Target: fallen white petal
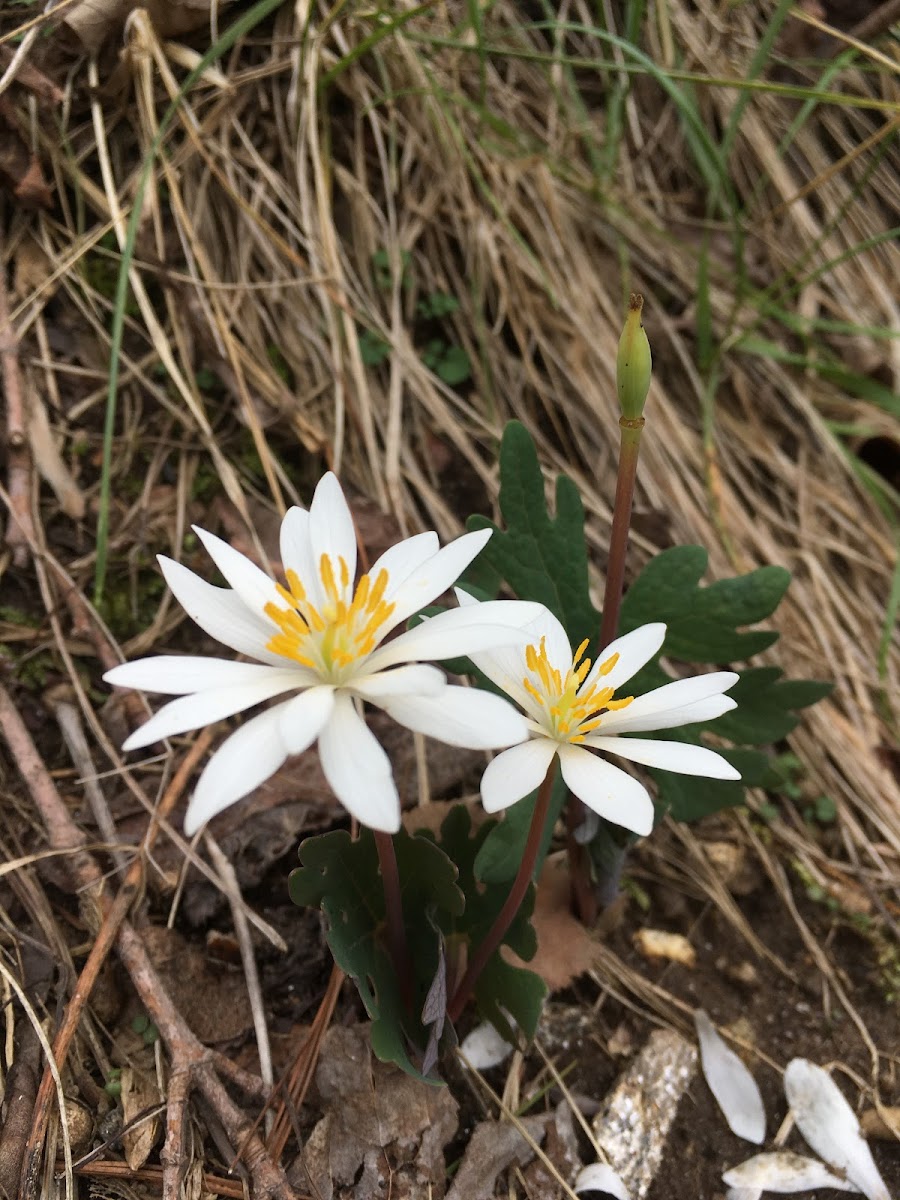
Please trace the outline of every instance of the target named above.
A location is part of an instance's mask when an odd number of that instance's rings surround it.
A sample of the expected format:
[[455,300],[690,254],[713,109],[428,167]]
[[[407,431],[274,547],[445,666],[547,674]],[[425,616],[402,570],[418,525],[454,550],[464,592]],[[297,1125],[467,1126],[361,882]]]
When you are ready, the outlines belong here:
[[210,759],[201,776],[187,811],[184,827],[187,835],[191,836],[208,820],[248,794],[278,770],[287,756],[279,731],[279,707],[274,707],[247,721],[220,746]]
[[194,531],[228,583],[248,608],[261,614],[266,604],[271,602],[283,605],[273,580],[253,562],[222,539],[198,526],[193,526]]
[[482,690],[448,685],[436,696],[407,695],[374,700],[400,724],[450,745],[472,749],[497,749],[523,742],[528,734],[525,720],[507,700]]
[[608,1164],[597,1162],[580,1169],[572,1189],[577,1193],[588,1191],[597,1191],[613,1197],[617,1200],[629,1200],[629,1195],[621,1179]]
[[644,786],[619,768],[580,746],[562,743],[559,750],[562,775],[571,791],[589,807],[605,819],[643,836],[652,832],[654,820],[654,808],[649,794]]
[[737,702],[725,694],[717,694],[665,712],[640,713],[629,715],[633,706],[642,698],[638,696],[632,704],[618,711],[604,714],[603,729],[610,734],[659,731],[713,720],[737,707]]
[[817,1188],[831,1188],[842,1191],[858,1193],[857,1188],[834,1175],[820,1162],[791,1152],[781,1151],[760,1154],[723,1173],[723,1181],[732,1188],[744,1190],[761,1190],[784,1194],[805,1191]]
[[755,1080],[745,1065],[718,1033],[706,1012],[699,1008],[694,1015],[700,1047],[703,1074],[732,1132],[738,1136],[758,1145],[764,1141],[766,1121],[763,1101]]
[[785,1093],[799,1129],[809,1146],[837,1171],[843,1174],[870,1200],[891,1200],[861,1132],[857,1118],[843,1094],[827,1071],[805,1059],[797,1058],[789,1063],[784,1074]]
[[394,782],[390,760],[380,744],[356,711],[352,698],[344,693],[337,693],[333,715],[319,735],[319,752],[323,769],[330,786],[344,807],[363,824],[372,829],[392,833],[400,829],[400,801]]
[[725,1200],[761,1200],[763,1193],[761,1189],[757,1188],[727,1188],[725,1195]]
[[202,630],[218,641],[236,651],[273,665],[284,665],[285,659],[269,651],[265,647],[277,630],[264,617],[249,609],[234,591],[210,584],[181,564],[160,555],[158,561],[168,585],[183,609]]
[[339,558],[347,564],[349,582],[346,590],[352,593],[356,570],[357,554],[356,535],[352,517],[340,484],[333,472],[326,472],[317,485],[309,511],[309,540],[315,574],[320,576],[320,563],[323,556],[329,556],[340,588]]
[[511,1053],[513,1048],[488,1021],[474,1028],[465,1038],[459,1048],[464,1060],[464,1065],[480,1071],[489,1069],[503,1062]]
[[268,673],[251,684],[241,683],[183,696],[163,706],[123,743],[123,750],[127,751],[148,746],[168,737],[205,726],[245,710],[272,697],[297,688],[300,684],[296,675],[293,671],[269,667],[264,669]]
[[[652,623],[640,627],[616,639],[599,653],[582,686],[587,687],[594,683],[618,689],[638,672],[660,649],[665,639],[666,627],[664,623]],[[619,656],[613,668],[603,676],[599,675],[600,667],[615,655]]]
[[[132,661],[111,669],[102,676],[105,681],[117,686],[171,695],[186,695],[196,692],[230,686],[251,685],[270,676],[273,668],[267,665],[193,656],[162,655]],[[296,677],[298,686],[317,681],[314,673],[298,666]]]
[[619,756],[627,760],[679,773],[719,779],[740,780],[740,773],[719,754],[704,747],[682,742],[619,737],[590,734],[585,739],[585,745]]
[[503,810],[535,790],[543,780],[556,751],[556,744],[547,738],[536,738],[515,746],[494,758],[483,774],[481,782],[481,796],[486,812],[493,813]]

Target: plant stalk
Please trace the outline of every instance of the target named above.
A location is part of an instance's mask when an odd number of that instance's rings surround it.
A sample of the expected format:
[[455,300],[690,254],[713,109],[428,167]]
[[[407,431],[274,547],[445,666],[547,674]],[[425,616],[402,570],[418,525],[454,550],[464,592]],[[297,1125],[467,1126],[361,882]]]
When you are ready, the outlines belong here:
[[[634,492],[641,437],[645,422],[644,417],[628,418],[621,416],[619,422],[621,433],[617,480],[610,539],[609,556],[597,656],[615,639],[621,606]],[[575,840],[574,833],[584,820],[584,804],[576,797],[570,794],[567,806],[567,848],[574,905],[582,922],[590,927],[595,923],[598,913],[597,897],[591,881],[587,848]]]
[[448,1019],[455,1024],[459,1018],[483,970],[494,953],[500,946],[522,903],[532,879],[548,814],[556,768],[555,755],[540,786],[521,863],[507,898],[489,931],[470,959],[466,972],[456,989],[447,1010]]
[[399,982],[401,994],[406,1009],[411,1015],[413,998],[411,961],[405,931],[399,873],[394,843],[391,835],[382,831],[372,831],[377,849],[385,897],[388,942],[392,961]]

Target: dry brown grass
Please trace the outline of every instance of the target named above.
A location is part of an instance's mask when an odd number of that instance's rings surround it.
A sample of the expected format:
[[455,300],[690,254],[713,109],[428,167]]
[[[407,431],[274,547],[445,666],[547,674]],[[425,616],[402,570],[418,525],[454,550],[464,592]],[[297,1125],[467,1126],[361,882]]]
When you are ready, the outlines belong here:
[[[896,568],[896,492],[879,504],[857,470],[856,450],[877,437],[897,465],[897,413],[848,394],[814,369],[822,353],[841,355],[850,372],[896,390],[900,372],[897,243],[881,239],[900,207],[895,134],[900,106],[895,45],[861,55],[826,83],[845,102],[820,104],[781,147],[803,101],[795,96],[700,83],[683,93],[707,131],[720,131],[745,99],[727,169],[740,214],[748,286],[737,292],[732,220],[710,202],[681,114],[656,81],[638,73],[620,95],[623,136],[614,143],[608,114],[624,57],[616,45],[604,52],[613,66],[591,68],[602,44],[584,32],[525,27],[526,6],[502,0],[485,15],[485,43],[507,49],[482,55],[461,6],[437,4],[353,59],[376,26],[372,13],[291,5],[202,76],[180,104],[152,173],[133,263],[119,387],[112,476],[110,588],[144,578],[150,550],[181,556],[189,523],[206,514],[213,474],[253,536],[259,515],[307,498],[324,462],[409,531],[427,527],[457,535],[465,501],[488,507],[497,497],[496,446],[505,422],[515,416],[533,432],[548,477],[565,470],[583,494],[599,595],[615,477],[615,350],[626,293],[641,290],[656,365],[639,480],[634,565],[671,543],[699,543],[710,550],[709,580],[773,562],[791,569],[795,581],[774,620],[783,637],[766,658],[793,676],[833,679],[834,695],[810,711],[788,741],[804,766],[804,794],[834,798],[843,849],[829,860],[789,804],[769,829],[768,856],[857,881],[895,933],[900,891],[900,791],[891,763],[900,658],[895,630],[880,675],[877,654]],[[97,250],[112,229],[121,247],[141,165],[185,73],[186,54],[134,20],[122,63],[71,61],[60,135],[47,120],[33,130],[60,203],[50,213],[8,213],[7,260],[15,270],[14,318],[29,384],[44,400],[90,500],[96,501],[116,258]],[[745,75],[765,28],[756,9],[674,4],[658,7],[642,32],[655,63],[709,79]],[[60,621],[65,578],[89,594],[95,563],[91,520],[76,528],[42,491],[38,511],[42,588],[56,643],[94,737],[100,772],[122,767],[76,667],[69,627]],[[461,307],[445,324],[472,361],[471,383],[449,389],[424,364],[413,339],[416,301],[437,290],[455,296]],[[165,599],[121,644],[125,657],[163,647],[182,617]],[[838,45],[810,67],[768,69],[786,88],[810,84]],[[391,346],[384,366],[363,364],[359,330],[367,329]],[[706,325],[718,354],[714,377],[698,365],[698,332]],[[748,332],[801,358],[800,364],[741,346]],[[585,3],[564,4],[569,22],[593,24]],[[379,286],[374,255],[393,263],[393,285]],[[710,261],[708,298],[697,271],[704,245]],[[130,788],[148,804],[141,782],[126,771]],[[201,367],[222,381],[210,390]]]

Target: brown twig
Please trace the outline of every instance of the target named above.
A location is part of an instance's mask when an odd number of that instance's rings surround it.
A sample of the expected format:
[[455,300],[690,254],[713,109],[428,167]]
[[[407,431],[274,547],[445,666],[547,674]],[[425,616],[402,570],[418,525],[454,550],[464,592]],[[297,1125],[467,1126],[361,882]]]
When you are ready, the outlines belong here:
[[9,514],[6,535],[6,543],[17,566],[24,566],[28,560],[29,546],[35,540],[31,509],[32,476],[26,417],[18,358],[18,342],[10,317],[6,280],[5,243],[0,230],[0,359],[6,404],[6,427],[7,435]]
[[302,1043],[290,1073],[286,1089],[277,1089],[285,1093],[268,1140],[269,1151],[278,1159],[283,1152],[291,1129],[290,1105],[299,1107],[303,1102],[313,1077],[323,1038],[329,1027],[341,986],[345,977],[343,971],[334,964],[325,994],[319,1006],[308,1035]]
[[[177,1200],[185,1164],[183,1128],[186,1097],[195,1086],[211,1105],[233,1145],[240,1148],[257,1195],[272,1200],[293,1200],[294,1194],[281,1168],[270,1159],[262,1142],[252,1131],[251,1122],[231,1099],[216,1073],[220,1061],[199,1042],[175,1007],[158,976],[137,930],[124,917],[131,899],[126,886],[114,901],[105,889],[99,865],[83,847],[83,839],[71,819],[8,693],[0,686],[0,728],[34,800],[53,847],[73,850],[67,864],[72,884],[89,906],[88,923],[101,928],[97,938],[107,947],[114,937],[118,952],[147,1013],[159,1031],[170,1055],[175,1105],[167,1111],[166,1159],[162,1174],[163,1200]],[[20,1195],[26,1200],[36,1197],[43,1137],[31,1136],[22,1169]],[[76,1024],[78,1008],[72,1003],[63,1028]],[[87,990],[91,982],[83,972],[79,983]],[[88,957],[90,962],[106,950],[101,950]]]

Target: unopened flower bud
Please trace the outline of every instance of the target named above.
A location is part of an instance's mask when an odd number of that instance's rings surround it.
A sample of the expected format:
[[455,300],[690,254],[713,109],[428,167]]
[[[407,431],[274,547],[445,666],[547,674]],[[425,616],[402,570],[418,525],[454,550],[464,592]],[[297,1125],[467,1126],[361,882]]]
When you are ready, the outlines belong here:
[[635,420],[641,417],[651,381],[652,361],[649,342],[641,321],[643,297],[632,293],[625,325],[619,342],[617,358],[617,389],[622,415],[628,419]]

